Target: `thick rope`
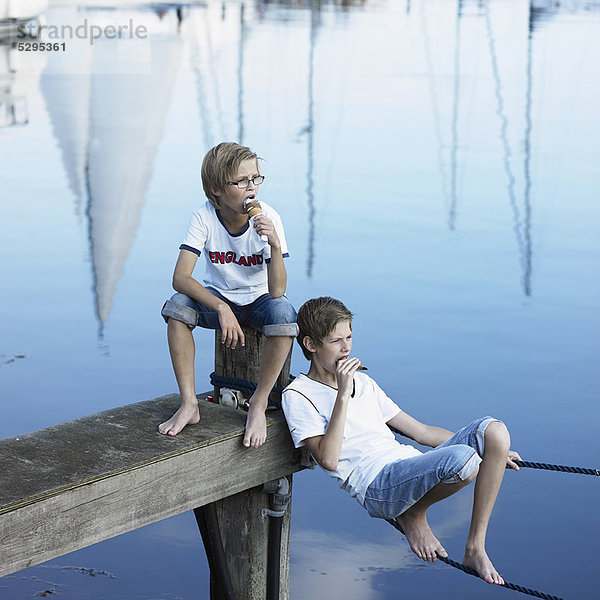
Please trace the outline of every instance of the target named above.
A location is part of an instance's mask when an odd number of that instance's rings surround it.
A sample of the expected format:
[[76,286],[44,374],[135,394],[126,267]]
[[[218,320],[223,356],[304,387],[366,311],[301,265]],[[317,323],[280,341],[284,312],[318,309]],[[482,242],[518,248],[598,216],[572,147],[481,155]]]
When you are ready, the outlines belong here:
[[582,474],[592,475],[600,477],[600,471],[597,469],[550,464],[518,460],[512,460],[515,464],[521,467],[525,467],[546,470]]
[[[508,589],[545,600],[563,600],[562,598],[512,583],[505,581],[500,587],[504,587]],[[449,558],[438,556],[438,559],[449,565],[466,573],[481,579],[479,575],[475,570]],[[386,519],[390,524],[403,534],[405,534],[394,519]]]
[[256,389],[258,383],[246,381],[242,379],[229,377],[225,377],[218,375],[213,371],[210,375],[210,383],[215,387],[226,387],[248,393],[251,395]]
[[[248,381],[242,379],[217,375],[214,371],[210,375],[210,383],[215,387],[226,387],[237,390],[250,396],[253,394],[257,387],[257,383]],[[280,402],[272,398],[269,398],[269,403],[274,406],[281,408]],[[282,393],[284,388],[278,386],[274,386],[271,391],[280,394]],[[294,377],[290,375],[290,382]]]
[[[542,592],[505,581],[500,587],[502,587],[528,595],[545,600],[562,600],[562,598]],[[480,578],[476,571],[458,562],[448,558],[438,556],[438,559],[453,567],[458,569],[470,575]]]

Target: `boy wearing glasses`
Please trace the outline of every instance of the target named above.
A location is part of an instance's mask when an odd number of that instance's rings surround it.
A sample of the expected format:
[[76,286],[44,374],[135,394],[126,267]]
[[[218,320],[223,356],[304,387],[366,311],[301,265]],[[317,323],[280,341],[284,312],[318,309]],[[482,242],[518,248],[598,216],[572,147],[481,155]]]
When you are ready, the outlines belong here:
[[[195,389],[194,366],[195,347],[192,332],[195,326],[222,330],[221,342],[230,348],[245,344],[242,324],[263,332],[266,338],[257,388],[250,399],[243,444],[247,447],[260,447],[266,440],[266,409],[269,395],[286,358],[297,331],[295,310],[285,295],[287,276],[283,260],[288,254],[282,222],[277,212],[269,204],[257,202],[258,186],[265,180],[258,166],[258,156],[247,147],[234,143],[221,143],[209,151],[203,160],[201,172],[203,187],[208,201],[193,215],[174,270],[173,286],[177,293],[166,302],[161,313],[167,323],[170,354],[181,397],[181,406],[169,420],[158,426],[160,434],[175,436],[187,425],[198,423],[199,413]],[[202,252],[207,261],[202,285],[192,276],[196,261]],[[251,208],[258,208],[262,211],[251,219],[247,211]]]
[[[349,357],[352,345],[352,313],[338,300],[328,297],[307,300],[298,311],[298,342],[310,365],[307,375],[301,374],[283,391],[282,406],[296,447],[306,446],[321,467],[358,501],[371,516],[388,520],[404,533],[413,552],[424,561],[435,562],[438,556],[447,557],[447,553],[428,525],[426,513],[431,505],[452,495],[476,478],[472,516],[463,563],[477,572],[486,582],[502,585],[503,581],[486,553],[485,541],[488,524],[506,466],[519,470],[513,460],[521,458],[510,449],[510,436],[504,423],[490,417],[478,419],[455,433],[419,422],[400,409],[361,369],[360,360]],[[424,453],[410,445],[398,443],[390,428],[415,441],[433,449]]]

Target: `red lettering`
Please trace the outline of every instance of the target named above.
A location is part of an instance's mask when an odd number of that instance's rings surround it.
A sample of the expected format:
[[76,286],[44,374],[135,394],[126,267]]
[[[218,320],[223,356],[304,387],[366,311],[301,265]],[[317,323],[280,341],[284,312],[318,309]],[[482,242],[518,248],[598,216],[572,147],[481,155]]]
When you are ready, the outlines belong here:
[[208,252],[209,260],[214,264],[224,264],[233,263],[242,266],[248,266],[263,265],[263,258],[262,254],[255,254],[248,256],[242,256],[238,257],[236,253],[232,251],[225,252],[212,251]]

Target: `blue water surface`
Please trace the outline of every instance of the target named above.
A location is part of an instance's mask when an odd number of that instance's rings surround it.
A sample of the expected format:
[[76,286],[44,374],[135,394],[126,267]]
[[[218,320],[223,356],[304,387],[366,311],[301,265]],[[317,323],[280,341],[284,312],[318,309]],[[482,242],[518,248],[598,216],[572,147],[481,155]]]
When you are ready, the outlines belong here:
[[[47,25],[136,23],[148,28],[144,39],[69,39],[62,51],[24,53],[8,42],[1,44],[3,89],[0,99],[1,247],[0,437],[9,437],[110,408],[176,391],[159,308],[169,295],[173,265],[191,213],[204,199],[198,170],[205,151],[222,140],[242,140],[264,157],[261,197],[281,213],[290,250],[288,295],[295,305],[317,295],[336,295],[355,313],[353,352],[398,405],[421,421],[454,429],[488,413],[508,424],[514,447],[525,459],[600,468],[599,338],[600,263],[600,5],[597,1],[456,0],[288,2],[228,1],[180,5],[154,4],[58,1],[50,2],[43,16]],[[509,593],[440,564],[422,564],[390,525],[372,519],[318,469],[295,475],[291,540],[291,599],[508,598]],[[597,579],[600,487],[597,478],[526,470],[506,474],[486,540],[491,558],[507,580],[571,599],[594,599],[600,595]],[[192,514],[188,513],[0,579],[0,600],[55,597],[67,600],[169,600],[208,597],[208,568]],[[453,559],[462,560],[473,494],[466,490],[430,510],[431,525]],[[198,392],[208,390],[213,361],[212,332],[197,332]],[[296,348],[291,372],[306,371],[306,362]]]

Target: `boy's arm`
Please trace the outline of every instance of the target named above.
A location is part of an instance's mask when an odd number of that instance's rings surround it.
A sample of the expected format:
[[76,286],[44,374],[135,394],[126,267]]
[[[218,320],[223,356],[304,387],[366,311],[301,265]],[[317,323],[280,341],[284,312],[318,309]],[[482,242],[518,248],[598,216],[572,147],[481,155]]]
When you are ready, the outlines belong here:
[[335,472],[337,468],[341,451],[347,413],[348,404],[353,388],[353,376],[360,363],[359,359],[353,358],[338,362],[336,374],[338,385],[338,392],[326,433],[321,436],[317,436],[305,439],[304,443],[318,463],[325,469]]
[[221,342],[234,349],[238,342],[243,346],[245,341],[243,332],[236,318],[228,304],[211,293],[195,279],[191,277],[198,257],[195,253],[188,250],[181,249],[175,268],[172,283],[174,290],[181,293],[214,310],[218,315],[222,333]]
[[268,287],[270,295],[274,298],[279,298],[285,294],[287,286],[287,274],[281,250],[281,243],[273,222],[261,212],[254,219],[254,225],[258,234],[266,236],[270,247],[270,259],[267,265]]
[[[445,442],[452,436],[451,432],[441,428],[423,424],[404,412],[401,411],[386,423],[387,425],[398,431],[403,435],[412,439],[418,443],[426,446],[435,447]],[[520,456],[517,452],[510,450],[507,455],[506,464],[507,468],[518,470],[521,468],[512,461],[516,460],[522,460]]]
[[424,424],[402,411],[400,411],[391,419],[387,423],[388,426],[398,431],[403,435],[413,440],[422,445],[435,447],[447,441],[453,434],[453,433],[445,429]]

